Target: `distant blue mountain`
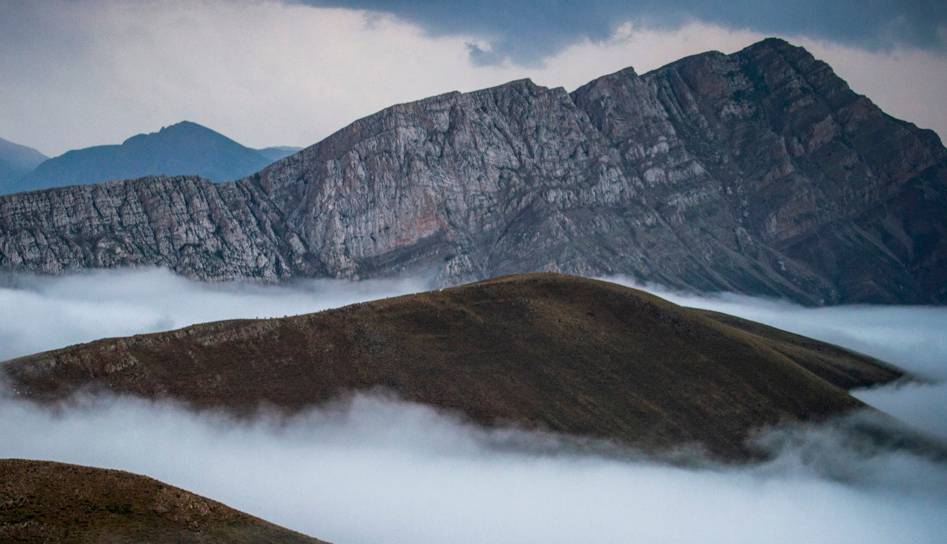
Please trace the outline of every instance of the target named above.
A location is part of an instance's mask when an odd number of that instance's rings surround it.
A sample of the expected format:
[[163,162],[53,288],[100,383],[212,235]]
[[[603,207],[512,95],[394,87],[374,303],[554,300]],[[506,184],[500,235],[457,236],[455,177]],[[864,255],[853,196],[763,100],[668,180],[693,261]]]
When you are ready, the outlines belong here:
[[193,122],[185,121],[163,128],[158,132],[133,136],[120,145],[105,145],[70,151],[44,162],[14,183],[6,185],[6,192],[28,191],[61,186],[95,183],[109,180],[136,178],[151,175],[198,175],[218,182],[242,178],[293,152],[296,148],[276,147],[259,150],[248,148],[217,132]]
[[48,158],[35,149],[11,142],[0,138],[0,192],[6,192],[8,186],[31,171]]
[[303,148],[300,147],[286,146],[276,146],[259,149],[256,150],[270,160],[274,162],[299,151]]

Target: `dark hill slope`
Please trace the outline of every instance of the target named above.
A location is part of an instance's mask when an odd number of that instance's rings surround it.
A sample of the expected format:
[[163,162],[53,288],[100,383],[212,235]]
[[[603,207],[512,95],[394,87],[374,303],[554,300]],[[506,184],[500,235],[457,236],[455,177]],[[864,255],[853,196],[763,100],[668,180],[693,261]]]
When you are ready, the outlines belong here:
[[902,376],[902,372],[889,364],[838,346],[730,315],[707,310],[691,309],[695,312],[726,325],[765,339],[770,347],[827,381],[847,390],[874,386]]
[[227,507],[221,504],[149,478],[125,472],[43,461],[0,459],[0,541],[11,544],[44,542],[70,544],[136,544],[145,542],[155,544],[239,544],[319,544],[319,541],[274,525]]
[[800,337],[754,334],[639,291],[604,282],[552,274],[535,274],[509,277],[444,290],[366,303],[314,314],[278,319],[217,322],[164,333],[98,341],[9,361],[2,366],[18,397],[50,402],[87,387],[154,398],[171,397],[202,407],[221,407],[247,414],[263,402],[293,412],[354,392],[385,388],[408,400],[456,411],[481,424],[511,424],[583,436],[612,439],[653,452],[697,442],[721,457],[745,456],[744,441],[755,428],[784,421],[816,420],[864,406],[842,388],[898,379],[901,373],[874,360]]

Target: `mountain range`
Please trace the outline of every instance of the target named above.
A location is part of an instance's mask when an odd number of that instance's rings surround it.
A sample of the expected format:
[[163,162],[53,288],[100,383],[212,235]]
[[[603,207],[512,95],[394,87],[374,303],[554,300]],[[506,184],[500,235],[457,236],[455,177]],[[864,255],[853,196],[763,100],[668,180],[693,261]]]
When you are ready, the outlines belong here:
[[292,147],[273,147],[256,150],[248,148],[217,132],[196,123],[184,121],[151,133],[132,136],[119,145],[104,145],[69,151],[57,157],[43,161],[10,180],[0,188],[5,192],[29,191],[71,185],[95,183],[109,180],[135,178],[150,175],[197,175],[213,181],[224,181],[238,179],[258,171],[267,165],[298,150]]
[[786,298],[806,304],[865,303],[946,303],[947,294],[947,151],[935,133],[888,116],[803,48],[770,38],[730,55],[708,51],[643,74],[627,69],[596,79],[571,93],[522,80],[470,93],[455,92],[392,107],[355,122],[322,141],[235,182],[214,185],[199,177],[154,177],[0,197],[0,268],[53,274],[91,268],[156,265],[204,280],[255,279],[274,282],[299,277],[367,278],[424,270],[444,285],[526,271],[557,271],[592,276],[619,274],[680,289],[735,292]]
[[504,277],[448,289],[369,302],[313,314],[275,319],[227,321],[195,325],[175,331],[100,340],[7,361],[0,368],[0,375],[18,398],[53,405],[79,392],[131,395],[152,399],[171,399],[195,409],[225,410],[239,416],[253,415],[261,407],[293,414],[362,392],[384,391],[405,400],[446,410],[478,424],[555,432],[565,436],[600,439],[655,455],[695,446],[722,460],[749,460],[759,455],[749,441],[758,429],[779,424],[822,420],[867,408],[846,390],[884,384],[905,377],[902,371],[870,357],[734,317],[681,307],[646,293],[607,282],[545,273]]
[[8,186],[34,169],[49,158],[32,148],[11,142],[0,138],[0,192],[6,192]]

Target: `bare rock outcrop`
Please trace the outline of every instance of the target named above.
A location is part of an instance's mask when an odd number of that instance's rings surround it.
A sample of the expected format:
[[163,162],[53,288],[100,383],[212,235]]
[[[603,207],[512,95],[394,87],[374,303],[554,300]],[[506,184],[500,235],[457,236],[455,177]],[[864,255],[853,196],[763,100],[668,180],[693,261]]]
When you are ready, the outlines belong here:
[[166,266],[185,275],[210,280],[248,278],[272,281],[301,276],[367,278],[416,269],[433,270],[443,285],[525,271],[555,271],[587,275],[622,274],[683,289],[722,290],[785,297],[812,305],[851,302],[945,303],[947,297],[947,152],[935,134],[887,115],[805,50],[771,38],[731,55],[712,52],[686,58],[642,76],[629,69],[597,79],[571,93],[522,80],[470,93],[451,93],[388,108],[353,124],[239,182],[214,185],[196,178],[150,178],[0,197],[0,268],[56,273],[77,269],[145,264]]

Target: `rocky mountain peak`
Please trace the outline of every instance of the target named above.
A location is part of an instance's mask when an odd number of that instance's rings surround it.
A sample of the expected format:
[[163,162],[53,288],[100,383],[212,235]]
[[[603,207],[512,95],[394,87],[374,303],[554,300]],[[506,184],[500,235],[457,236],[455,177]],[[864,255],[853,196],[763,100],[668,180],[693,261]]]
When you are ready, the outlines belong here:
[[137,134],[126,139],[122,145],[144,144],[150,141],[156,141],[161,140],[173,142],[179,139],[202,138],[213,141],[232,142],[229,138],[205,126],[187,120],[170,125],[161,127],[157,132]]
[[[0,266],[50,272],[87,267],[149,263],[206,279],[251,277],[275,280],[296,276],[370,277],[424,269],[446,284],[523,271],[557,271],[587,275],[623,274],[677,288],[733,291],[789,298],[811,304],[846,302],[946,302],[947,288],[947,152],[934,134],[886,115],[805,50],[772,38],[730,55],[714,52],[689,57],[639,76],[630,68],[596,79],[571,93],[539,86],[526,79],[468,93],[453,92],[384,109],[243,180],[212,189],[192,178],[166,179],[40,194],[19,200],[0,200]],[[63,206],[78,199],[89,206]]]

